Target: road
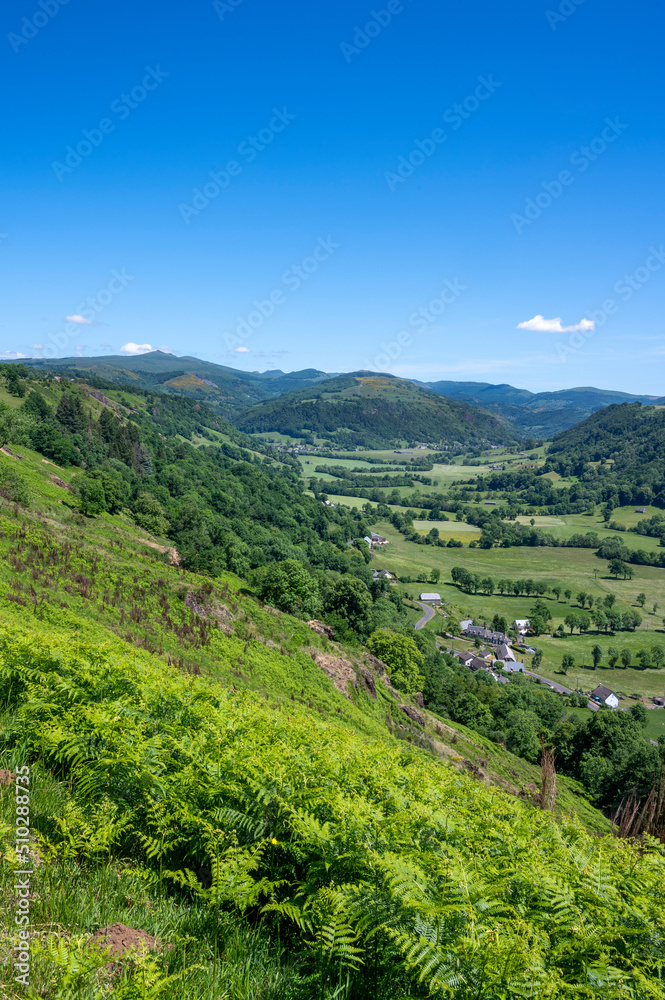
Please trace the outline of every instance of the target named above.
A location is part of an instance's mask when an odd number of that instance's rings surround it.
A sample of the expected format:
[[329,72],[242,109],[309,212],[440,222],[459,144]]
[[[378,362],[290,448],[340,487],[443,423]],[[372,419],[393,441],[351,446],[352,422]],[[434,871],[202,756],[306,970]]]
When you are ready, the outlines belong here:
[[435,610],[431,607],[419,601],[414,602],[419,605],[425,612],[425,615],[416,623],[414,627],[416,630],[420,630],[430,621],[431,621],[435,614]]
[[526,675],[539,680],[558,693],[563,694],[570,694],[574,692],[553,681],[547,678],[529,671],[525,671]]
[[[560,694],[572,694],[572,691],[553,681],[540,675],[525,670],[526,675],[539,680],[551,688],[551,689]],[[591,711],[598,711],[599,707],[600,707],[598,703],[589,700],[587,706]]]

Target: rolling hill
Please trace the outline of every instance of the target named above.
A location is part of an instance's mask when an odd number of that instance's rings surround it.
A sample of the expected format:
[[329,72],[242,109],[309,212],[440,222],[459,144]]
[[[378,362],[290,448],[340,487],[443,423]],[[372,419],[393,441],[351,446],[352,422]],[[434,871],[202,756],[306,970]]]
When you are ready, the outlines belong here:
[[237,426],[247,432],[279,432],[298,437],[311,433],[324,436],[345,446],[383,447],[415,442],[446,445],[508,444],[516,439],[515,432],[505,420],[472,404],[446,399],[429,389],[390,375],[367,372],[357,372],[330,379],[315,387],[289,392],[279,398],[255,405],[236,419]]
[[432,390],[448,398],[476,404],[508,420],[525,435],[548,439],[579,423],[596,412],[610,405],[628,402],[653,403],[658,401],[652,397],[587,387],[579,387],[553,392],[532,393],[528,390],[516,388],[508,384],[493,384],[478,382],[439,381],[428,385]]
[[328,379],[329,375],[314,368],[286,374],[279,370],[262,373],[241,371],[188,356],[178,357],[159,350],[133,357],[111,356],[53,359],[29,359],[22,362],[29,367],[96,378],[109,383],[123,383],[130,387],[182,396],[204,402],[225,417],[229,416],[263,400]]
[[626,403],[608,407],[567,431],[555,437],[548,451],[548,463],[558,472],[589,475],[588,465],[595,467],[595,474],[613,482],[622,480],[639,483],[644,487],[649,487],[657,494],[662,493],[665,479],[665,408],[657,406],[643,406],[639,403]]

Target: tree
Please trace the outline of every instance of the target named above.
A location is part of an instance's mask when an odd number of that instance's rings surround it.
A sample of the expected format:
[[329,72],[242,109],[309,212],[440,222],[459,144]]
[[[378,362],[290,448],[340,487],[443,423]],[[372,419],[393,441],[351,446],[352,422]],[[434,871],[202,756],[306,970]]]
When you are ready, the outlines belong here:
[[537,650],[533,657],[532,662],[532,669],[536,670],[540,667],[543,658],[543,654],[542,650]]
[[637,604],[642,608],[644,608],[646,603],[646,594],[642,592],[642,593],[638,594],[636,600]]
[[643,729],[647,727],[647,713],[644,705],[638,703],[631,707],[630,714]]
[[616,595],[612,594],[608,594],[604,597],[603,602],[604,606],[608,609],[612,609],[616,601]]
[[370,636],[367,642],[367,646],[371,652],[386,664],[390,671],[391,681],[397,689],[406,693],[412,693],[421,689],[424,683],[424,678],[421,674],[424,664],[424,657],[413,638],[387,629],[379,629]]
[[624,561],[618,558],[610,560],[608,567],[610,574],[617,578],[621,574],[624,578],[626,577],[627,565]]
[[78,499],[80,511],[86,516],[93,517],[106,511],[106,500],[103,485],[100,479],[85,475],[75,478],[72,488]]
[[631,665],[632,659],[632,653],[630,649],[626,647],[621,650],[620,658],[623,665],[626,669]]
[[578,617],[578,625],[581,633],[585,633],[589,631],[591,624],[591,618],[589,614],[583,611]]
[[7,385],[7,389],[10,394],[14,396],[21,397],[25,396],[25,387],[20,379],[18,367],[14,365],[5,365],[3,371]]
[[[283,561],[270,564],[258,589],[258,596],[267,603],[285,612],[301,617],[313,618],[320,613],[321,607],[320,593],[317,585],[301,562],[293,559],[287,559]],[[354,580],[359,586],[364,587],[360,580]],[[366,598],[371,602],[368,593]]]
[[570,602],[572,595],[572,590],[567,588],[564,592],[564,598],[566,602]]
[[641,649],[637,654],[637,659],[639,663],[641,669],[648,669],[652,667],[652,657],[650,649]]
[[13,409],[0,400],[0,447],[10,444],[22,445],[29,441],[29,433],[34,422],[19,410]]
[[659,606],[658,602],[654,602],[652,609],[652,614],[656,614],[659,608]]
[[430,578],[430,583],[436,584],[439,582],[441,575],[441,569],[436,568],[431,571]]
[[576,600],[580,605],[583,609],[586,605],[587,597],[587,592],[581,591],[576,595]]
[[654,665],[657,669],[661,668],[665,659],[665,651],[661,645],[656,645],[651,648],[651,652]]
[[565,675],[567,675],[569,669],[574,668],[575,664],[574,657],[570,654],[565,654],[562,660],[561,668],[561,672]]
[[560,586],[556,585],[556,586],[552,587],[552,592],[554,595],[557,601],[559,601],[562,592],[562,588]]
[[335,625],[336,615],[344,621],[362,641],[370,632],[371,624],[372,602],[368,589],[360,579],[346,575],[335,586],[325,602],[325,611],[331,624]]
[[598,667],[602,659],[603,655],[603,650],[599,644],[595,644],[592,649],[592,656],[594,668]]
[[620,657],[620,652],[618,648],[614,646],[610,646],[608,650],[608,662],[611,668],[614,669]]
[[564,624],[570,629],[570,634],[572,635],[575,628],[579,628],[579,616],[576,612],[571,612],[566,616],[564,620]]
[[72,434],[82,433],[85,429],[87,423],[81,399],[79,395],[72,392],[65,392],[61,398],[55,413],[56,418],[61,425]]

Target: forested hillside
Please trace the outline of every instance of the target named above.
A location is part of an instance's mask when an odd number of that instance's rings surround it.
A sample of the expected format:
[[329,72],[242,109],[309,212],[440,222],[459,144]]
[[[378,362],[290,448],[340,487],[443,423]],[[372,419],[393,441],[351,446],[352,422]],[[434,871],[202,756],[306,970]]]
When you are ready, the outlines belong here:
[[425,442],[445,445],[507,443],[515,440],[515,433],[506,422],[473,405],[445,399],[429,390],[393,376],[356,373],[331,379],[314,388],[290,392],[276,399],[257,405],[238,417],[236,422],[241,429],[251,432],[275,431],[300,437],[310,434],[320,435],[344,447],[365,447],[378,448],[414,442]]
[[650,487],[656,499],[665,487],[665,408],[649,406],[634,403],[610,406],[562,434],[554,438],[548,450],[548,463],[560,474],[583,474],[617,486],[636,483]]
[[535,393],[506,384],[496,385],[486,383],[441,381],[431,384],[432,389],[446,397],[474,403],[505,418],[525,435],[536,438],[550,438],[578,424],[594,413],[608,406],[625,402],[652,403],[652,398],[616,391],[602,390],[591,387],[581,387],[551,392]]

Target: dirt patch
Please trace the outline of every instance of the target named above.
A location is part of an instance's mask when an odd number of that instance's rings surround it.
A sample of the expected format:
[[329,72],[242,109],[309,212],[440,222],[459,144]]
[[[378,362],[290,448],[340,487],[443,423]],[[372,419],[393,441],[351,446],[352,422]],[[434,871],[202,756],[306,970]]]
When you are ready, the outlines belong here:
[[149,951],[160,946],[160,941],[143,930],[131,928],[120,923],[116,923],[99,929],[88,941],[89,946],[103,950],[109,950],[109,961],[117,960],[136,952]]
[[222,629],[228,636],[232,630],[232,626],[235,619],[231,612],[223,605],[217,602],[206,601],[202,594],[189,591],[185,598],[185,605],[199,617],[207,621],[211,620],[215,622],[218,628]]
[[165,546],[153,541],[142,539],[137,539],[140,543],[164,553],[169,553],[169,564],[171,565],[180,566],[181,562],[180,555],[174,547]]
[[67,483],[53,473],[49,473],[50,478],[54,484],[59,487],[67,490],[72,491],[72,487]]
[[311,620],[307,622],[308,627],[321,636],[329,639],[330,640],[334,640],[335,636],[335,632],[333,628],[318,620]]
[[357,690],[358,686],[356,671],[351,663],[341,657],[329,654],[313,648],[310,654],[314,662],[329,678],[337,689],[350,700],[349,683]]
[[12,452],[7,446],[3,446],[0,450],[3,453],[8,456],[18,460],[23,460],[23,456],[18,455]]
[[12,771],[4,769],[0,769],[0,788],[7,788],[15,784],[16,779],[16,775]]

